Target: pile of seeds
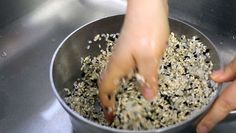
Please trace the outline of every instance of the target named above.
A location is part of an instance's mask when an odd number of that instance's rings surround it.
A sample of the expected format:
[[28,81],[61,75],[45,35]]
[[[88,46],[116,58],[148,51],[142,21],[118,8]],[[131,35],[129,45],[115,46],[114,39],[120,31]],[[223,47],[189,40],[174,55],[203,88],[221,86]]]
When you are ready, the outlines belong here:
[[[74,90],[65,89],[69,95],[65,99],[66,103],[74,110],[84,117],[99,124],[120,129],[141,130],[155,129],[169,126],[188,119],[193,112],[200,109],[209,102],[210,98],[214,95],[217,84],[209,79],[213,66],[210,57],[209,50],[197,37],[187,38],[183,35],[178,37],[172,32],[169,38],[168,47],[165,52],[161,62],[160,70],[158,75],[159,81],[160,96],[151,102],[146,101],[141,94],[139,84],[136,76],[130,77],[124,77],[120,81],[116,98],[116,116],[114,122],[110,124],[104,119],[104,116],[99,102],[97,80],[101,72],[106,65],[108,60],[112,53],[111,52],[119,34],[100,34],[94,37],[94,40],[88,42],[88,50],[92,44],[100,49],[100,54],[94,57],[88,56],[81,59],[82,68],[81,66],[82,76],[74,84]],[[106,41],[106,49],[101,49],[101,45],[99,43],[100,40]]]

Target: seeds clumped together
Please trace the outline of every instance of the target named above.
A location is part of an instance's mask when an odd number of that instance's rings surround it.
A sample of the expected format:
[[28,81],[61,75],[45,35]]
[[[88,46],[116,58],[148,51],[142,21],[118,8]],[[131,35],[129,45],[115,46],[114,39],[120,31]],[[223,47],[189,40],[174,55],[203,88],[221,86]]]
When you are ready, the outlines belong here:
[[[82,74],[74,84],[73,90],[65,89],[68,95],[65,98],[66,103],[74,110],[84,117],[102,125],[120,129],[139,130],[147,130],[165,127],[181,122],[189,118],[195,111],[199,110],[205,106],[216,92],[217,84],[208,78],[213,68],[213,64],[210,57],[209,49],[202,43],[198,37],[194,36],[192,38],[188,38],[184,35],[178,36],[172,33],[170,35],[167,48],[161,61],[160,70],[158,75],[160,96],[151,102],[145,100],[140,91],[139,81],[135,75],[122,78],[119,82],[116,97],[116,117],[112,123],[108,123],[105,119],[99,102],[97,81],[101,72],[105,67],[109,58],[112,54],[112,49],[120,33],[114,34],[99,34],[94,37],[93,41],[88,41],[89,49],[91,45],[97,46],[100,50],[100,54],[96,56],[81,57],[81,70]],[[100,41],[105,41],[106,43],[101,46]],[[105,49],[101,48],[105,45]]]

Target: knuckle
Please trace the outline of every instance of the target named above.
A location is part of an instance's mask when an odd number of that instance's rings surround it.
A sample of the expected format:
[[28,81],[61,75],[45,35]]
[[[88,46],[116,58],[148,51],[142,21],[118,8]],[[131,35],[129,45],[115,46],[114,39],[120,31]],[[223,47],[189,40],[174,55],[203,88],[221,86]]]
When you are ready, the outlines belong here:
[[[145,59],[149,59],[147,60],[154,59],[155,58],[156,52],[152,49],[149,50],[148,48],[148,50],[146,49],[147,50],[141,49],[139,53],[140,53],[140,57],[141,56]],[[148,51],[148,52],[147,53],[147,51]]]
[[207,119],[203,119],[199,125],[202,125],[208,127],[210,129],[215,126],[211,119],[209,118],[205,118]]
[[153,48],[154,46],[153,47],[151,46],[156,44],[152,43],[148,42],[150,43],[143,45],[137,45],[139,46],[134,49],[137,49],[133,51],[137,54],[135,55],[139,55],[143,57],[155,57],[156,52],[157,52],[156,48]]
[[219,99],[216,103],[217,108],[218,106],[218,111],[219,111],[224,114],[228,114],[232,109],[232,107],[231,103],[227,100],[223,98],[222,97],[220,101]]

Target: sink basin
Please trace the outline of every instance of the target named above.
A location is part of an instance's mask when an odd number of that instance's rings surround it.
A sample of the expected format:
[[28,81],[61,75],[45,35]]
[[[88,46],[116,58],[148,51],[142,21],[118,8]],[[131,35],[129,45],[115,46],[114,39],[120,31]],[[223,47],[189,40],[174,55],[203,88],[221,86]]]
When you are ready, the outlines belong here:
[[[25,0],[9,0],[1,4],[1,12],[9,12],[10,15],[1,15],[0,29],[0,133],[69,133],[73,132],[69,117],[57,101],[51,90],[49,79],[49,68],[52,55],[56,48],[65,37],[74,30],[86,23],[106,16],[120,14],[125,12],[126,5],[126,1],[122,0],[40,0],[28,2]],[[232,0],[227,1],[227,3],[222,0],[198,0],[200,1],[191,0],[187,1],[183,0],[169,0],[170,10],[170,16],[184,21],[196,27],[209,37],[216,45],[224,62],[227,63],[235,57],[236,53],[236,45],[234,45],[236,41],[236,19],[234,6],[236,3]],[[224,132],[233,133],[236,128],[236,121],[231,122],[224,122],[218,125],[213,131],[217,133]],[[185,132],[194,132],[194,128],[189,127]]]

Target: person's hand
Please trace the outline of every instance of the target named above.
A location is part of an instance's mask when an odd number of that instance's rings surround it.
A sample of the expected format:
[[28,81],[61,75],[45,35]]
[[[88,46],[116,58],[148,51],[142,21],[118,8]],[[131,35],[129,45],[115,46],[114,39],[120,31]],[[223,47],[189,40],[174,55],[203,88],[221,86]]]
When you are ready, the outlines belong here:
[[137,68],[139,73],[144,79],[145,83],[141,87],[141,92],[146,100],[150,100],[154,99],[158,92],[157,85],[157,75],[158,71],[159,61],[165,49],[168,39],[169,34],[168,15],[168,11],[167,0],[150,0],[146,1],[142,0],[128,0],[128,8],[124,23],[117,44],[109,61],[106,69],[102,72],[99,83],[99,95],[101,103],[106,119],[111,122],[114,118],[115,104],[115,97],[117,84],[120,78],[128,74],[132,69]]
[[213,106],[200,122],[197,127],[197,133],[206,133],[210,131],[215,125],[226,117],[229,113],[231,111],[235,109],[236,109],[236,57],[232,62],[223,69],[213,72],[212,76],[211,76],[213,80],[219,83],[230,81],[233,81],[232,84],[225,88],[219,97],[213,105]]

